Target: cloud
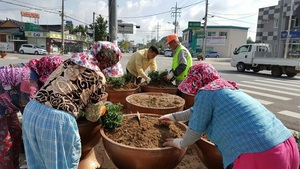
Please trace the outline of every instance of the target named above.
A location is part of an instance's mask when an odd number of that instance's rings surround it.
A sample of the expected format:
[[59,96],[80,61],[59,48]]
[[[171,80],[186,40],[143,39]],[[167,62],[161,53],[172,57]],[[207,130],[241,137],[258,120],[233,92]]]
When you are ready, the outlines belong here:
[[[136,30],[136,35],[127,35],[130,40],[134,39],[135,43],[144,41],[145,42],[157,36],[157,31],[158,29],[158,36],[161,38],[175,31],[173,23],[176,18],[172,14],[177,1],[169,0],[117,0],[117,17],[125,22],[133,22],[137,25],[141,25],[141,28]],[[258,9],[260,8],[279,4],[277,0],[249,0],[245,1],[239,0],[210,0],[209,3],[208,13],[211,14],[208,18],[208,25],[227,25],[249,27],[249,36],[255,37]],[[12,18],[11,19],[21,20],[20,10],[40,13],[41,17],[39,23],[42,24],[61,24],[61,18],[58,13],[61,9],[62,0],[47,0],[49,1],[33,0],[29,1],[25,0],[16,0],[12,1],[8,0],[2,0],[9,3],[0,2],[0,19]],[[108,0],[91,0],[87,1],[77,0],[64,0],[65,6],[66,20],[72,20],[74,25],[83,24],[91,24],[93,20],[93,12],[95,12],[97,17],[100,13],[101,16],[108,20]],[[178,7],[181,8],[179,17],[178,18],[180,35],[181,35],[181,31],[187,28],[188,21],[202,21],[205,11],[205,0],[200,1],[183,0],[177,3]],[[30,21],[30,18],[23,18],[23,21]],[[159,29],[156,28],[159,22]],[[18,5],[8,4],[13,3],[18,4]],[[26,8],[19,5],[28,6]],[[43,9],[50,10],[47,12]],[[50,11],[55,11],[55,13],[49,12]],[[213,15],[216,17],[209,17]]]

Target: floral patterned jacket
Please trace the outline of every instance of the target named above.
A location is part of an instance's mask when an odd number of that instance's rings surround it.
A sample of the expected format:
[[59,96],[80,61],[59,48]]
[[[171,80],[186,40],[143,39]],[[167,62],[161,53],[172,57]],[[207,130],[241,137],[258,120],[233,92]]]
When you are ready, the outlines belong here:
[[[71,114],[76,118],[80,117],[83,111],[87,108],[89,104],[95,105],[99,103],[104,92],[105,77],[101,71],[96,71],[79,65],[75,63],[68,59],[50,75],[47,81],[44,86],[40,89],[36,95],[35,100],[48,106],[56,109],[65,111]],[[100,117],[96,117],[93,119],[87,119],[91,121],[96,121]],[[91,112],[86,111],[87,115],[85,116],[93,116]]]

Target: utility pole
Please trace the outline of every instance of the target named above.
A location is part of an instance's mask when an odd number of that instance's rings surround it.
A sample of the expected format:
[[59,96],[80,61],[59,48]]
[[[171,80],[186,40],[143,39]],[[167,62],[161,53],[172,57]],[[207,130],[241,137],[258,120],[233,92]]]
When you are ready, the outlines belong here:
[[291,4],[290,13],[288,25],[287,35],[285,47],[284,54],[284,58],[287,58],[287,56],[289,48],[290,34],[290,30],[292,18],[293,13],[294,9],[294,0],[291,0]]
[[62,0],[62,5],[61,20],[61,39],[62,37],[61,46],[61,55],[65,54],[64,53],[64,0]]
[[160,26],[158,22],[157,24],[157,28],[156,26],[157,32],[157,37],[156,35],[157,43],[159,41],[158,37],[159,39],[159,32]]
[[206,51],[206,47],[207,33],[207,20],[208,6],[208,0],[206,0],[205,12],[204,21],[204,30],[203,28],[204,32],[204,35],[202,49],[202,55],[203,59],[205,59]]
[[173,24],[174,26],[174,34],[177,34],[177,28],[178,24],[177,17],[180,17],[180,12],[181,14],[180,9],[182,9],[177,7],[177,1],[176,4],[175,9],[173,6],[172,9],[173,10],[175,11],[171,13],[173,17],[174,15],[175,19],[175,20]]
[[95,43],[95,12],[93,12],[93,43]]
[[116,4],[116,0],[109,0],[109,29],[110,42],[111,42],[117,45],[117,33],[118,29],[117,20],[117,14],[116,9],[117,5]]

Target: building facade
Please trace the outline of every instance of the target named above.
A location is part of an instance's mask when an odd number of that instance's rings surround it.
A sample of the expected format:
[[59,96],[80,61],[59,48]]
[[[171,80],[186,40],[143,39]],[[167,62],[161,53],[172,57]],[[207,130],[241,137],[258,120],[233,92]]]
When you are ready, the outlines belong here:
[[[227,58],[231,57],[232,54],[235,49],[241,45],[246,43],[247,41],[247,37],[248,29],[250,29],[246,27],[230,26],[207,26],[206,52],[215,51],[217,51],[220,55],[220,57]],[[203,32],[202,34],[200,29],[199,31],[186,29],[183,32],[183,39],[182,44],[189,49],[191,49],[196,53],[200,53],[202,52],[203,40]]]
[[300,0],[285,0],[279,1],[277,5],[261,8],[259,10],[257,24],[256,42],[268,43],[272,45],[272,51],[276,57],[282,58],[285,57],[299,57],[300,53],[300,21],[297,15],[297,9],[300,4]]
[[[12,20],[4,20],[0,22],[0,49],[9,49],[8,52],[17,52],[22,44],[32,44],[38,47],[46,49],[48,53],[61,52],[62,37],[60,25],[59,26],[55,25],[56,29],[50,29],[54,26],[50,25],[38,25],[31,23],[26,23],[18,21]],[[69,34],[68,31],[65,31],[64,36],[64,52],[80,52],[84,51],[88,49],[92,43],[92,39],[82,36]]]

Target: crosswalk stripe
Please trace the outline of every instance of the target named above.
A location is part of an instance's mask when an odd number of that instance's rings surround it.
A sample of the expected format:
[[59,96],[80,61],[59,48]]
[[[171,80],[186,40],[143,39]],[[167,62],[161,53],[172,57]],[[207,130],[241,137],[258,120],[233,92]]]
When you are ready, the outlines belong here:
[[286,125],[287,128],[292,129],[298,131],[300,131],[300,115],[299,113],[286,110],[282,110],[284,111],[281,111],[274,114],[281,120],[284,125]]
[[253,91],[245,89],[242,89],[244,92],[257,95],[268,97],[281,100],[286,100],[284,101],[289,100],[291,100],[291,98],[284,97],[276,95],[269,94],[260,92]]
[[297,80],[290,80],[292,79],[288,80],[280,79],[281,80],[277,79],[268,79],[268,81],[280,82],[280,83],[284,82],[283,83],[287,82],[291,84],[296,84],[297,85],[298,84],[299,86],[300,82],[297,78]]
[[286,86],[298,88],[300,83],[298,85],[296,84],[292,84],[285,82],[287,81],[282,82],[284,81],[279,82],[281,83],[273,81],[269,81],[269,79],[267,80],[254,80],[256,81],[265,83],[269,83],[277,85]]
[[254,82],[250,81],[240,81],[243,83],[252,84],[253,85],[257,85],[261,86],[270,87],[274,88],[287,90],[300,92],[300,90],[297,88],[289,88],[281,86],[271,84],[259,83]]
[[238,84],[238,86],[241,86],[249,88],[253,88],[261,90],[273,92],[278,93],[289,95],[294,96],[300,96],[300,94],[288,92],[283,91],[279,90],[277,90],[266,88],[254,86],[242,84]]
[[261,103],[261,104],[266,105],[270,105],[274,103],[269,101],[268,101],[255,98],[255,99]]

